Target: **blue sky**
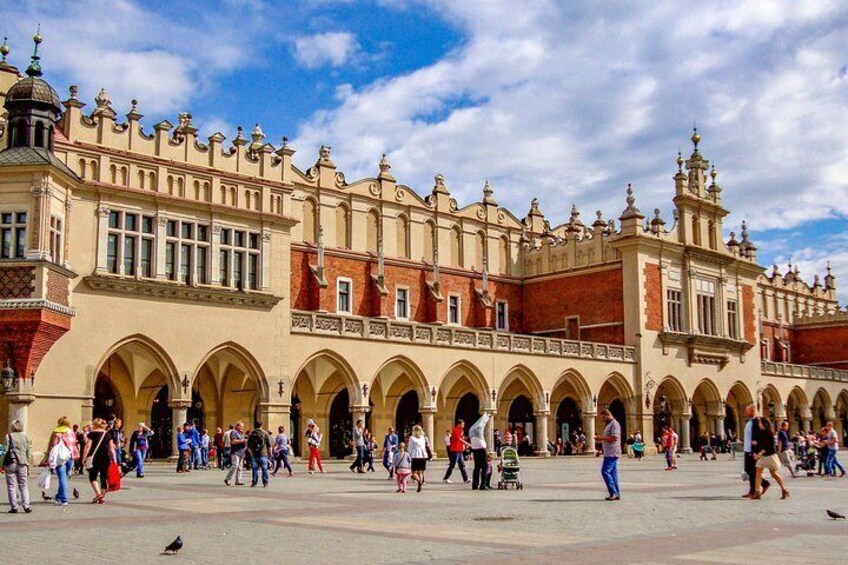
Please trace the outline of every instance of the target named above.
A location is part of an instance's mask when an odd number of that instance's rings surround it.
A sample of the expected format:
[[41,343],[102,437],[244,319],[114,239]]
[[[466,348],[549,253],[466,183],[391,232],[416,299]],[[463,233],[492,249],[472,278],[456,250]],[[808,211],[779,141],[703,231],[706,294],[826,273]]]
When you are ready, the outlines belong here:
[[333,145],[333,159],[349,180],[375,174],[381,153],[387,153],[397,179],[425,194],[438,172],[462,205],[479,199],[484,180],[489,179],[499,202],[522,216],[535,195],[554,226],[566,220],[573,201],[587,219],[599,208],[606,217],[617,217],[623,208],[625,183],[633,183],[639,207],[648,214],[657,206],[670,222],[676,152],[689,153],[693,121],[703,136],[702,153],[716,163],[725,204],[732,212],[725,229],[737,231],[746,218],[763,264],[795,262],[808,281],[830,261],[848,291],[848,134],[843,118],[848,97],[848,3],[836,1],[605,2],[393,0],[214,0],[204,3],[127,0],[7,1],[0,10],[8,29],[12,62],[25,67],[36,23],[43,24],[43,69],[63,97],[69,84],[79,84],[82,99],[91,101],[101,86],[108,90],[120,115],[129,109],[129,99],[138,98],[146,127],[187,109],[206,136],[218,130],[232,138],[239,123],[248,130],[258,121],[272,143],[289,136],[299,167],[313,164],[319,144]]

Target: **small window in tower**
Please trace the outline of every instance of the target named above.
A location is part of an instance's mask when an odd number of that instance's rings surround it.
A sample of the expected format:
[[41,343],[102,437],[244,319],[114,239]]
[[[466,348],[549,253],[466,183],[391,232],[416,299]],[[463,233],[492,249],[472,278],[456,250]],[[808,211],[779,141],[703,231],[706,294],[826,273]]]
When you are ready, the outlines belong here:
[[44,136],[45,131],[43,122],[38,121],[35,125],[35,132],[34,145],[35,147],[46,148]]

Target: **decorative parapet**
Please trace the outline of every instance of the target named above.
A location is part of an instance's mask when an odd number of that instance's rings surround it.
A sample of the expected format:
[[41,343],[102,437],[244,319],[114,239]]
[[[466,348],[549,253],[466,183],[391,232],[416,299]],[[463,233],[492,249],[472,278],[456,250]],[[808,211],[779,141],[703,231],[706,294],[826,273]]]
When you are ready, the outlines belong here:
[[820,314],[802,316],[795,319],[793,323],[796,326],[804,326],[842,324],[848,324],[848,311],[842,310],[838,310],[833,312]]
[[0,299],[0,310],[40,310],[42,309],[72,317],[76,315],[75,310],[68,307],[46,299],[32,299],[24,298],[22,299]]
[[275,305],[281,301],[282,297],[266,293],[242,291],[202,286],[187,286],[177,283],[131,279],[120,277],[100,275],[90,275],[83,279],[88,286],[94,290],[167,299],[207,302],[267,310],[271,310]]
[[687,347],[689,354],[689,364],[700,364],[717,365],[724,367],[730,359],[730,353],[743,355],[754,346],[743,340],[739,340],[726,337],[713,336],[691,333],[664,331],[658,335],[663,345],[664,353],[667,353],[668,347],[674,345]]
[[300,311],[292,311],[291,329],[293,333],[325,335],[335,335],[349,338],[375,340],[423,345],[429,345],[538,355],[636,363],[636,348],[618,345],[566,340],[469,328],[451,327],[428,324]]
[[807,365],[802,365],[783,363],[777,363],[763,360],[761,364],[761,371],[763,375],[822,380],[848,382],[848,371],[825,368]]

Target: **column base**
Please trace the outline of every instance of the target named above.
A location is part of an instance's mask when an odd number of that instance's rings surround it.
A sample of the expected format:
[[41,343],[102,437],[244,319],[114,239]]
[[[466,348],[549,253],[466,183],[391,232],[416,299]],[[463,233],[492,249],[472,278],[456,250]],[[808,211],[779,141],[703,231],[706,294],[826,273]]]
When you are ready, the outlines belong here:
[[534,456],[542,458],[549,458],[551,457],[551,453],[546,450],[542,450],[544,451],[536,451],[534,452]]
[[693,453],[693,449],[690,447],[684,447],[686,448],[681,448],[679,451],[679,453],[684,454],[691,454]]

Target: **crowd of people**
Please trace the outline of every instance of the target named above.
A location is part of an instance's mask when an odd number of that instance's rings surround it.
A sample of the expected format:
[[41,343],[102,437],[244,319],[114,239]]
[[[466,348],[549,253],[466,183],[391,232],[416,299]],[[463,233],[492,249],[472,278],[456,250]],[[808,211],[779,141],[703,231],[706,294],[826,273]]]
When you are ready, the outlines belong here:
[[[120,418],[97,419],[81,427],[62,416],[49,437],[47,453],[37,466],[43,468],[39,480],[43,500],[66,506],[71,496],[79,497],[78,490],[69,491],[69,478],[74,474],[86,474],[93,493],[92,504],[105,504],[107,493],[120,488],[120,477],[134,471],[137,478],[142,479],[153,432],[145,423],[140,423],[127,438]],[[278,427],[274,436],[257,421],[249,432],[241,421],[223,430],[218,427],[213,436],[189,421],[177,428],[177,474],[214,468],[226,471],[225,485],[244,485],[244,470],[251,470],[251,486],[268,486],[270,478],[282,472],[293,476],[294,443],[282,425]],[[745,476],[750,483],[746,498],[759,499],[769,490],[771,481],[764,477],[765,470],[780,487],[783,499],[789,497],[789,490],[780,473],[781,466],[788,469],[793,478],[803,471],[809,476],[844,477],[847,473],[837,458],[840,439],[831,421],[820,430],[789,435],[789,423],[784,420],[776,431],[770,419],[759,417],[753,404],[745,408],[746,421],[743,442]],[[405,493],[410,479],[419,493],[425,487],[427,464],[434,456],[433,446],[423,427],[415,425],[402,437],[390,426],[380,444],[360,419],[352,431],[349,444],[355,456],[348,469],[355,474],[374,472],[375,453],[382,450],[382,464],[399,493]],[[496,456],[509,447],[520,453],[533,453],[533,446],[523,429],[494,430],[493,452],[489,450],[485,432],[490,416],[484,413],[469,429],[461,418],[444,436],[448,465],[442,480],[450,485],[453,472],[458,469],[463,482],[479,492],[491,489]],[[11,513],[32,511],[27,482],[33,461],[32,445],[20,421],[14,421],[0,446]],[[592,451],[603,458],[601,473],[611,501],[621,500],[617,463],[625,448],[627,455],[641,460],[645,445],[640,431],[621,440],[621,426],[607,409],[600,414],[605,424],[603,432],[592,438]],[[316,422],[309,419],[302,437],[308,452],[308,473],[325,473],[320,451],[324,436]],[[715,460],[717,452],[735,452],[735,439],[703,434],[695,444],[701,460]],[[678,469],[679,436],[672,426],[664,426],[658,437],[657,450],[664,455],[667,470]],[[549,446],[554,454],[585,453],[588,440],[581,430],[574,431],[565,449],[561,439]],[[56,478],[56,493],[50,493],[51,476]],[[474,461],[471,477],[466,470],[467,460]]]

